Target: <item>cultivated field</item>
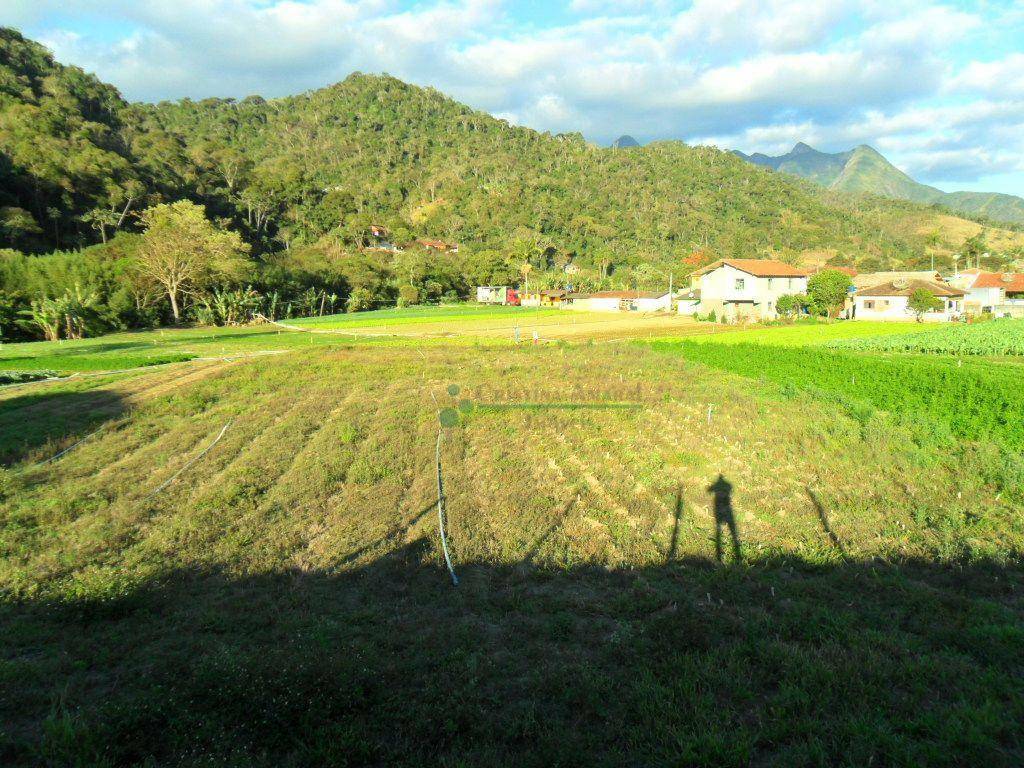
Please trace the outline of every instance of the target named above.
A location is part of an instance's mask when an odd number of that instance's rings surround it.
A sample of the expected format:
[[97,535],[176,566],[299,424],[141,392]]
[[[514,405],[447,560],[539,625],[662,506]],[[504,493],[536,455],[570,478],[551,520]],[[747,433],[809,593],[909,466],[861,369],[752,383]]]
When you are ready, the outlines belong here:
[[521,343],[532,343],[535,330],[541,342],[561,339],[584,340],[698,335],[719,332],[723,327],[698,323],[687,317],[656,315],[626,316],[547,309],[463,306],[422,307],[288,320],[275,324],[220,328],[177,329],[111,334],[97,338],[47,343],[0,344],[0,372],[42,371],[60,373],[111,371],[189,360],[272,353],[311,346],[330,346],[362,344],[451,343],[483,341],[513,345],[517,327]]
[[981,356],[1024,356],[1024,320],[1014,319],[1001,319],[995,321],[966,325],[944,325],[926,331],[918,328],[902,334],[872,338],[861,337],[835,344],[840,348],[861,351],[930,353]]
[[351,335],[356,338],[389,335],[399,338],[489,338],[513,341],[518,327],[521,341],[532,341],[535,330],[540,340],[607,340],[674,335],[685,336],[717,332],[721,327],[701,324],[686,316],[655,314],[626,314],[576,311],[547,308],[486,307],[465,306],[390,310],[312,318],[289,322],[291,326],[317,331]]
[[[683,332],[679,337],[707,343],[732,345],[737,344],[753,344],[790,347],[815,346],[835,343],[845,340],[872,340],[904,335],[908,332],[907,324],[888,322],[866,321],[825,323],[801,321],[792,325],[731,329],[727,326],[718,326],[715,334],[699,335]],[[658,341],[672,340],[668,333]],[[912,330],[920,332],[919,327]]]
[[[0,389],[0,428],[7,467],[0,477],[0,761],[12,765],[785,765],[1016,765],[1024,758],[1024,569],[1022,397],[1015,366],[918,356],[880,357],[810,348],[693,342],[510,345],[505,337],[365,339],[266,331],[258,344],[238,330],[231,352],[281,350],[280,354],[212,359]],[[449,544],[459,586],[449,581],[439,546],[435,462],[440,408],[460,414],[441,442]]]

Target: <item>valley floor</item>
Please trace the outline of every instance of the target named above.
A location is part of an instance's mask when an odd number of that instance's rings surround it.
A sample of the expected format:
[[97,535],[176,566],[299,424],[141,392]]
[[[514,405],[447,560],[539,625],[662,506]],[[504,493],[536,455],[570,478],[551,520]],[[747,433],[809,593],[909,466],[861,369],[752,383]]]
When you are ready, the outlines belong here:
[[[884,366],[865,368],[881,385],[846,390],[806,363],[810,349],[683,342],[520,345],[489,341],[355,344],[310,334],[281,335],[303,340],[282,354],[214,359],[18,387],[0,392],[5,469],[0,477],[0,759],[6,765],[956,765],[1017,765],[1024,759],[1024,550],[1019,433],[1003,422],[953,420],[936,393],[945,385],[928,371],[909,377]],[[970,380],[972,396],[1010,416],[1024,410],[1016,367],[942,367]],[[441,408],[459,415],[440,442],[451,554],[459,585],[451,585],[439,546],[435,457]],[[822,351],[837,383],[865,356]],[[762,375],[769,357],[778,371],[807,371],[807,381]],[[898,412],[885,407],[890,392],[906,392]]]

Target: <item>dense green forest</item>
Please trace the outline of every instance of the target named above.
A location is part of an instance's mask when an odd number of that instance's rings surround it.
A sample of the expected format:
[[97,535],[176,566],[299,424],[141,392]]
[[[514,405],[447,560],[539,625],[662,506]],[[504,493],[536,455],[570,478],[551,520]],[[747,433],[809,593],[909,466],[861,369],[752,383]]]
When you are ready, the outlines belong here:
[[[234,232],[241,242],[230,248],[247,266],[228,270],[206,269],[181,290],[182,318],[216,322],[253,313],[299,314],[328,307],[355,309],[466,296],[474,284],[516,281],[528,270],[532,286],[564,283],[569,265],[575,287],[660,286],[670,270],[678,276],[717,257],[772,256],[795,262],[813,260],[873,268],[926,263],[930,255],[959,246],[931,222],[935,212],[911,204],[830,192],[804,181],[765,171],[717,149],[666,142],[626,149],[598,148],[577,134],[553,135],[519,127],[466,107],[431,89],[416,88],[388,76],[354,74],[338,85],[296,96],[129,104],[110,86],[77,68],[58,64],[44,48],[9,29],[0,29],[0,313],[0,332],[6,337],[46,335],[40,316],[73,314],[80,330],[134,327],[173,320],[179,307],[139,257],[170,246],[147,242],[151,212],[176,201],[192,201],[200,214],[178,210],[180,223],[205,215],[212,231]],[[459,244],[458,252],[439,252],[415,244],[426,237]],[[375,238],[370,225],[387,228]]]

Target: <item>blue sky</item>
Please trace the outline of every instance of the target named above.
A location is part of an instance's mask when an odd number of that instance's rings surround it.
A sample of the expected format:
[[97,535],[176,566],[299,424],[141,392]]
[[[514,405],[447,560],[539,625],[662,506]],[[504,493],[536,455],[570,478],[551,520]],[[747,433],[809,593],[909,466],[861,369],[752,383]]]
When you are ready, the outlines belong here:
[[917,179],[944,188],[1024,193],[1024,0],[943,3],[930,0],[690,0],[552,0],[454,0],[414,2],[383,0],[2,0],[0,20],[49,46],[60,60],[93,71],[134,100],[290,94],[336,82],[353,71],[386,72],[411,82],[433,86],[476,108],[543,131],[577,131],[602,144],[626,132],[641,140],[674,139],[768,153],[782,153],[801,140],[831,152],[869,143]]

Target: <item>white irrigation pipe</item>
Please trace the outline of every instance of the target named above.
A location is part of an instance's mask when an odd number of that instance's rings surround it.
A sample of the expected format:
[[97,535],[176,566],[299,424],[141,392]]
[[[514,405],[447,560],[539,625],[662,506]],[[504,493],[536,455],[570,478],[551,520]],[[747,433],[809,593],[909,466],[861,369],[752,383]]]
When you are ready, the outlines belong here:
[[53,456],[34,465],[31,469],[35,469],[56,461],[80,445],[84,443],[105,429],[108,424],[105,424],[74,443],[68,447],[62,450]]
[[452,565],[447,545],[445,530],[444,499],[443,484],[441,470],[440,449],[443,432],[444,427],[439,427],[435,453],[437,476],[438,513],[441,543],[445,561],[454,585],[458,586],[458,580]]
[[340,335],[350,336],[354,338],[365,337],[401,337],[418,338],[427,336],[428,334],[375,333],[365,332],[354,332],[341,329],[319,328],[308,328],[282,323],[278,321],[271,320],[261,315],[257,316],[269,324],[271,324],[292,331],[313,334]]
[[158,494],[172,483],[182,474],[204,456],[218,443],[232,423],[232,421],[227,422],[213,442],[209,445],[195,457],[189,461],[170,478],[159,486],[146,497],[147,500]]

